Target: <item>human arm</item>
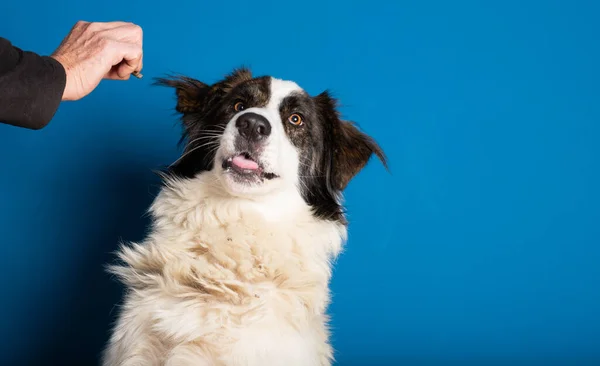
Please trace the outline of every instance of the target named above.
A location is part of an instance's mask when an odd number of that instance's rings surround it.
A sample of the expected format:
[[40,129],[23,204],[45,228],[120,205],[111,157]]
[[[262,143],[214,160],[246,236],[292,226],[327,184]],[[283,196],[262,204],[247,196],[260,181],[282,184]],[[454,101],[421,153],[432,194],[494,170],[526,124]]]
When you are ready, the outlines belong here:
[[17,126],[33,129],[40,129],[47,125],[55,114],[61,101],[72,101],[81,99],[95,89],[102,79],[128,80],[132,72],[142,70],[142,27],[126,22],[86,22],[80,21],[71,30],[54,53],[50,56],[41,56],[32,52],[24,51],[14,46],[7,39],[0,39],[0,121]]
[[55,114],[62,99],[66,83],[66,72],[61,63],[51,57],[39,55],[16,47],[7,39],[0,38],[0,121],[16,126],[36,130],[45,127]]

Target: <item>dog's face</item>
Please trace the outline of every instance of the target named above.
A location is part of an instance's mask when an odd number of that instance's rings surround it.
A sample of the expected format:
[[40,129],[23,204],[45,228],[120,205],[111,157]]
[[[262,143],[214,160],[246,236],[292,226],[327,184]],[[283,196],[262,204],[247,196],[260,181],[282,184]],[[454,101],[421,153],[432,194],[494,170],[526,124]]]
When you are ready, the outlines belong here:
[[226,192],[231,195],[251,198],[271,193],[278,190],[296,191],[320,218],[331,220],[343,220],[343,214],[338,199],[341,192],[352,178],[363,168],[374,152],[385,165],[385,156],[377,144],[353,125],[340,119],[335,101],[326,91],[314,97],[309,95],[294,82],[281,80],[266,76],[254,78],[247,69],[238,69],[219,82],[209,85],[187,77],[160,79],[158,84],[176,88],[178,100],[176,110],[181,113],[184,126],[184,138],[187,142],[184,153],[170,168],[170,173],[182,177],[191,178],[204,171],[213,171]]

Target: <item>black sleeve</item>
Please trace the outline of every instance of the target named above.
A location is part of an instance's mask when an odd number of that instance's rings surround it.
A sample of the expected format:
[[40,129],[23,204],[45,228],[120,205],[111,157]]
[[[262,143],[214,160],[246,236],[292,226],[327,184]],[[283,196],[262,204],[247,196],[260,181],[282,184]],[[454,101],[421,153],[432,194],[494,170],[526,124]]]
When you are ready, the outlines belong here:
[[59,62],[50,57],[38,55],[32,52],[24,51],[12,45],[10,41],[0,37],[0,122],[31,129],[40,129],[47,125],[54,116],[61,102],[66,82],[66,75],[65,70]]

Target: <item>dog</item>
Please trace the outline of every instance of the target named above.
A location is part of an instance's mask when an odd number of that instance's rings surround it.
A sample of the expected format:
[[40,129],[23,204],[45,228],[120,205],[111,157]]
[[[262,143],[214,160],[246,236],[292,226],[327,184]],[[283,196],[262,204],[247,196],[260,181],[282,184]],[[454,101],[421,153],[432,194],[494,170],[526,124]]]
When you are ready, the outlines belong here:
[[152,365],[301,366],[331,365],[334,359],[326,310],[330,301],[329,283],[333,261],[339,254],[347,238],[347,222],[342,202],[342,192],[375,154],[387,168],[386,156],[375,140],[359,130],[355,123],[341,119],[337,101],[327,90],[313,97],[293,82],[266,76],[255,77],[248,68],[239,67],[212,85],[186,76],[169,76],[157,79],[155,84],[174,88],[177,98],[176,109],[181,119],[185,149],[177,161],[161,172],[160,190],[148,211],[152,219],[148,236],[140,243],[121,244],[117,254],[118,260],[107,268],[126,286],[125,298],[100,361],[106,366]]

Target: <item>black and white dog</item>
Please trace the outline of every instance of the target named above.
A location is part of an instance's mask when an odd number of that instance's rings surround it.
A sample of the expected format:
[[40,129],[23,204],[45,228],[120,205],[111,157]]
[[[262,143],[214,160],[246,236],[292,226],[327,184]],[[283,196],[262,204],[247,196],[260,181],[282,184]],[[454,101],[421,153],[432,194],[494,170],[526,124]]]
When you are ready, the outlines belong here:
[[128,288],[120,314],[103,357],[103,365],[188,365],[305,366],[330,365],[333,359],[327,323],[331,262],[339,253],[346,238],[347,224],[341,202],[341,192],[375,153],[385,165],[386,159],[378,144],[350,123],[340,119],[335,100],[326,92],[311,97],[295,83],[270,77],[253,77],[248,69],[238,69],[213,86],[187,77],[160,79],[157,84],[174,87],[178,98],[176,110],[183,116],[185,152],[163,175],[164,184],[150,209],[153,219],[150,234],[143,242],[122,246],[119,253],[120,263],[110,268]]

